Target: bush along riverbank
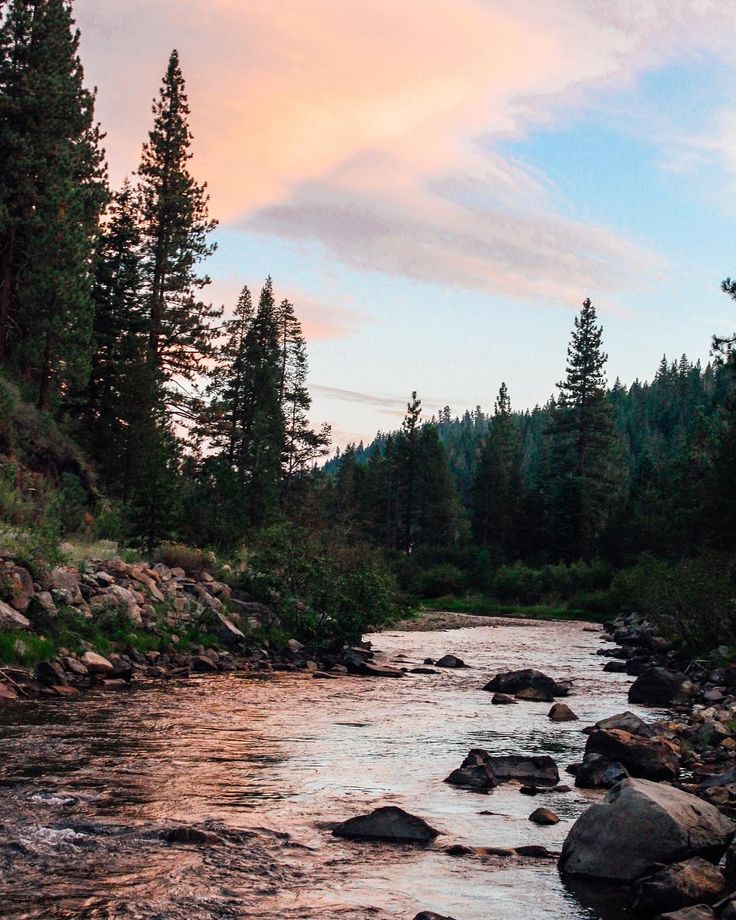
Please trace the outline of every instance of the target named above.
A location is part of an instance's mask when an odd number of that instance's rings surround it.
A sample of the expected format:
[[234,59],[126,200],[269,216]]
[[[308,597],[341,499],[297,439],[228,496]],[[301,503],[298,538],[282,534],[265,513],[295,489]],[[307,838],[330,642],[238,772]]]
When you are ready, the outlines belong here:
[[[344,673],[402,676],[402,672],[372,665],[372,651],[358,641],[353,647],[345,639],[351,633],[327,618],[319,641],[308,647],[285,630],[290,618],[282,616],[276,604],[270,607],[221,579],[230,576],[233,583],[242,583],[244,575],[224,566],[215,574],[207,570],[208,554],[175,552],[173,561],[183,561],[189,566],[127,562],[117,557],[33,572],[15,558],[0,557],[0,702],[35,696],[73,697],[90,688],[120,689],[140,681],[185,677],[193,673],[213,674],[232,671],[307,670],[328,678]],[[302,613],[306,621],[310,612],[305,604]]]

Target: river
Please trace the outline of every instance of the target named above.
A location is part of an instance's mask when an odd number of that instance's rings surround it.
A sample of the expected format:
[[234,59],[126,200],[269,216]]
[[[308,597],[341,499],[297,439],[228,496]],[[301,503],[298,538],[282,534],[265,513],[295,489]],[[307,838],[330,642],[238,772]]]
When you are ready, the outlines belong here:
[[[226,675],[147,685],[131,691],[93,692],[80,699],[25,702],[0,708],[0,912],[3,918],[329,918],[410,918],[423,909],[465,920],[613,918],[622,914],[585,905],[561,883],[553,861],[448,856],[442,848],[456,842],[478,847],[538,844],[558,850],[572,821],[601,794],[596,792],[544,793],[530,799],[509,784],[484,795],[451,787],[442,781],[474,746],[496,753],[551,753],[566,783],[565,765],[580,759],[585,740],[580,727],[628,708],[651,717],[652,713],[626,705],[627,677],[603,672],[599,635],[578,623],[508,623],[435,632],[388,632],[370,637],[384,662],[411,667],[451,651],[471,667],[397,679],[346,677],[316,681],[310,674]],[[333,839],[327,824],[392,803],[425,818],[443,833],[427,850]],[[557,678],[573,678],[575,690],[568,700],[581,722],[554,724],[547,719],[548,705],[528,702],[497,707],[480,687],[498,670],[535,666]],[[160,832],[182,824],[217,832],[225,844],[213,846],[163,842]],[[557,811],[560,825],[537,828],[527,816],[541,804]]]

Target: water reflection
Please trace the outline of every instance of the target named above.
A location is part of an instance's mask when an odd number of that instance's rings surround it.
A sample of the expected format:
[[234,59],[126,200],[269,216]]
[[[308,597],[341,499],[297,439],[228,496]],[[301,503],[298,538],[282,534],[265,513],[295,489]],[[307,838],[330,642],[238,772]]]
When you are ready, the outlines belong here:
[[[585,740],[580,727],[625,708],[626,676],[602,673],[598,637],[573,623],[488,627],[441,633],[388,633],[373,639],[387,659],[411,667],[451,651],[473,666],[467,669],[384,681],[347,677],[331,682],[282,673],[262,680],[230,675],[148,687],[130,693],[90,695],[77,702],[26,703],[0,711],[0,876],[4,898],[2,917],[119,917],[408,918],[426,908],[464,920],[621,917],[618,905],[602,905],[562,885],[553,863],[449,856],[442,849],[451,843],[499,847],[538,843],[558,850],[570,824],[598,793],[542,793],[531,799],[507,785],[484,797],[441,782],[473,746],[499,753],[549,753],[556,759],[565,782],[564,766],[580,757]],[[425,817],[444,834],[427,850],[352,843],[332,838],[326,825],[382,804],[397,804]],[[550,723],[544,703],[493,707],[481,687],[498,669],[539,667],[556,677],[576,680],[570,703],[580,717],[580,723]],[[195,825],[220,835],[218,846],[171,845],[160,840],[160,829],[182,824]],[[541,828],[527,821],[529,813],[540,804],[554,809],[562,819],[558,826]],[[245,838],[236,830],[257,829]]]

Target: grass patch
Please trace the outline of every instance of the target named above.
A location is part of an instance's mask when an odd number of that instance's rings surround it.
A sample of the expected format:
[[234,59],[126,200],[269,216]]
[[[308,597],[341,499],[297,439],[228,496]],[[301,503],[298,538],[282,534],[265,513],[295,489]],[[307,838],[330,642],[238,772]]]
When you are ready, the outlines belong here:
[[519,604],[499,603],[496,599],[479,594],[461,596],[449,595],[442,597],[423,601],[420,609],[468,614],[482,616],[494,616],[543,620],[601,621],[601,617],[580,609],[557,606],[535,605],[527,606]]
[[20,631],[0,631],[0,664],[24,666],[33,666],[42,660],[52,657],[55,652],[55,647],[53,641],[47,638],[37,636]]

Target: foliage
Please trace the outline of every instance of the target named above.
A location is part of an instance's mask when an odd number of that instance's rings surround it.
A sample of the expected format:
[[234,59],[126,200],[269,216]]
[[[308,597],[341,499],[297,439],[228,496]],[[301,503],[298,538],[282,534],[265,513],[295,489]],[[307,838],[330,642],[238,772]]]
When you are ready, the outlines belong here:
[[390,624],[401,615],[403,608],[394,577],[379,552],[363,544],[348,545],[333,534],[309,532],[293,526],[282,525],[264,531],[248,562],[243,584],[253,595],[277,611],[287,632],[315,648],[357,642],[367,630]]
[[194,576],[213,570],[215,562],[213,554],[203,550],[180,544],[165,542],[157,547],[154,557],[156,561],[172,568],[178,567],[183,569],[188,574]]

